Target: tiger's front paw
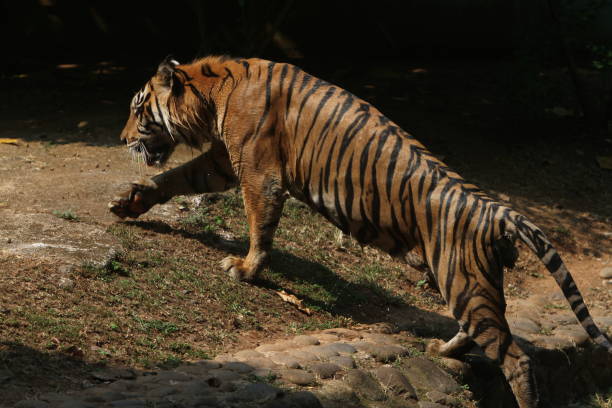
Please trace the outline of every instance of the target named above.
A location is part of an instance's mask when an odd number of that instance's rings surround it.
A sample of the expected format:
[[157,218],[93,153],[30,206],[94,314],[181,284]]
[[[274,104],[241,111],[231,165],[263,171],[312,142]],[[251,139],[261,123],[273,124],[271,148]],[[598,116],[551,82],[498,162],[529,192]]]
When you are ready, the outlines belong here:
[[220,264],[223,269],[233,280],[238,281],[249,281],[253,278],[254,274],[252,270],[245,265],[245,261],[241,258],[232,256],[228,256],[222,260]]
[[108,205],[110,211],[122,219],[127,217],[136,218],[140,215],[148,211],[152,206],[151,200],[147,197],[154,187],[139,183],[132,183],[131,188],[124,192],[117,195],[113,199]]

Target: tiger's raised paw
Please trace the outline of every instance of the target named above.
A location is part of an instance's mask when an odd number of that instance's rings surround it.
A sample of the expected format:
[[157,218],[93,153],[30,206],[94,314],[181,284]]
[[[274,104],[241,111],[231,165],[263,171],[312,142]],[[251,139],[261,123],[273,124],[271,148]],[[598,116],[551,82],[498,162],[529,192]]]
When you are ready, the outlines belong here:
[[152,203],[150,197],[150,192],[156,187],[136,182],[137,183],[132,183],[130,189],[114,197],[112,201],[108,203],[109,210],[114,214],[123,219],[127,217],[132,218],[136,218],[150,209],[155,203]]

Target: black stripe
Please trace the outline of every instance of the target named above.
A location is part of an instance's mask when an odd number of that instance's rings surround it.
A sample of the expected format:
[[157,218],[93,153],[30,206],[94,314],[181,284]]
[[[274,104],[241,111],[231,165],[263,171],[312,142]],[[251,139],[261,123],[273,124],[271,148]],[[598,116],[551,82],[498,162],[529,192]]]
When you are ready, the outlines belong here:
[[209,64],[207,63],[203,63],[201,66],[201,74],[206,77],[219,77],[219,75],[213,71]]
[[266,89],[265,104],[263,113],[256,129],[255,134],[258,135],[261,128],[263,124],[269,113],[271,104],[271,83],[273,79],[273,70],[275,63],[273,62],[268,63],[266,85]]
[[291,101],[295,83],[297,78],[297,75],[300,70],[297,66],[293,66],[293,73],[292,78],[289,84],[288,89],[286,104],[285,118],[288,118],[287,117],[289,113]]

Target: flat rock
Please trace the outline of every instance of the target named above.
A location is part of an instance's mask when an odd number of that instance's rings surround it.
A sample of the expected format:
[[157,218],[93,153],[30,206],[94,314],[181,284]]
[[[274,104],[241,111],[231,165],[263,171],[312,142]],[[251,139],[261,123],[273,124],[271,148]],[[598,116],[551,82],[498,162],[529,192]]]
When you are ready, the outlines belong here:
[[275,399],[284,393],[282,390],[276,387],[263,383],[257,383],[253,384],[250,384],[234,392],[228,399],[230,401],[250,401],[260,403]]
[[376,401],[382,401],[386,399],[386,396],[379,383],[364,371],[359,369],[349,370],[343,380],[359,395],[369,400]]
[[328,359],[328,362],[331,363],[335,364],[345,369],[350,369],[355,368],[355,362],[353,358],[352,357],[344,356],[333,356]]
[[578,322],[576,318],[573,314],[563,313],[561,314],[554,314],[548,315],[542,318],[554,323],[559,326],[572,325],[578,325]]
[[[332,380],[324,383],[320,389],[315,391],[315,393],[322,401],[325,407],[331,406],[336,407],[351,407],[362,406],[357,395],[351,386],[343,381],[337,380]],[[340,404],[333,404],[338,403]]]
[[574,347],[574,342],[566,337],[549,336],[537,335],[533,335],[529,340],[537,346],[544,348],[553,350],[556,349],[569,349]]
[[309,346],[307,347],[301,348],[300,351],[304,351],[313,354],[316,358],[321,360],[331,358],[329,357],[337,356],[340,354],[339,353],[323,346]]
[[358,351],[351,345],[346,343],[338,342],[334,342],[336,343],[332,343],[321,346],[321,348],[326,349],[341,355],[350,355],[355,353]]
[[319,341],[316,337],[307,335],[298,335],[298,336],[293,337],[292,342],[299,346],[319,345]]
[[254,367],[243,362],[229,362],[225,364],[224,363],[223,368],[229,370],[242,374],[249,373],[253,371]]
[[195,365],[202,366],[208,369],[214,369],[222,367],[222,363],[218,361],[214,360],[201,360],[194,363]]
[[115,381],[121,379],[133,379],[136,377],[136,373],[132,369],[113,368],[109,368],[90,373],[94,379],[101,381]]
[[277,368],[279,366],[271,360],[267,358],[252,358],[244,361],[242,361],[246,364],[251,366],[256,369],[268,368],[269,369]]
[[303,370],[295,369],[284,369],[279,371],[281,378],[287,381],[297,385],[310,385],[315,383],[315,379],[314,375]]
[[249,349],[247,350],[242,350],[238,352],[235,353],[234,356],[237,360],[242,361],[255,358],[263,358],[264,356],[263,354],[259,352],[254,350]]
[[406,377],[402,373],[402,372],[395,368],[387,366],[383,366],[372,370],[372,373],[378,380],[384,389],[388,390],[395,395],[401,395],[405,398],[416,398],[416,392]]
[[361,334],[358,332],[350,329],[342,328],[330,328],[332,329],[327,329],[322,331],[322,333],[335,335],[341,338],[349,339],[360,338]]
[[367,354],[371,356],[380,362],[388,362],[396,360],[398,356],[406,355],[409,350],[401,346],[389,344],[376,344],[368,342],[359,341],[350,344],[358,350]]
[[276,343],[268,344],[264,344],[259,346],[254,349],[261,353],[272,351],[283,351],[299,347],[293,342],[288,340],[284,340]]
[[378,333],[363,333],[362,337],[364,341],[367,341],[372,343],[383,344],[397,344],[400,342],[396,338],[391,335]]
[[301,366],[299,361],[294,357],[286,353],[282,352],[274,352],[269,355],[270,360],[276,364],[289,368],[300,368]]
[[323,379],[332,378],[337,372],[342,370],[342,367],[336,364],[330,363],[314,363],[308,367],[311,372],[317,377]]
[[540,333],[541,328],[539,324],[532,320],[524,317],[517,318],[509,318],[508,321],[511,331],[516,331],[514,330],[521,331],[526,333],[535,334]]
[[335,342],[341,339],[340,338],[340,337],[334,334],[328,333],[320,333],[316,335],[319,341],[322,342]]
[[450,394],[461,391],[460,385],[449,375],[428,359],[424,357],[416,357],[403,361],[401,365],[404,369],[404,374],[412,386],[416,388],[417,393],[424,393],[432,390],[436,390],[446,394]]
[[557,329],[553,331],[553,336],[561,337],[565,337],[569,339],[578,346],[583,345],[588,342],[590,338],[584,328],[580,326],[575,325],[573,326],[565,326]]
[[304,365],[309,362],[314,361],[318,361],[319,359],[316,355],[307,351],[299,350],[290,350],[286,353],[293,357],[302,365]]

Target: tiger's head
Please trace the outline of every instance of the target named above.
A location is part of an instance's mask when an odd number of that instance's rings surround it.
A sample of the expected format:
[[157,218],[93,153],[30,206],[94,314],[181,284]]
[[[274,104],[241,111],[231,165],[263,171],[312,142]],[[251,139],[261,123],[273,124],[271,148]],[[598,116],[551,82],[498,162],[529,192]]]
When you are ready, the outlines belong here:
[[177,69],[179,63],[168,56],[158,67],[157,72],[133,98],[130,107],[130,116],[121,134],[121,140],[126,143],[130,151],[136,158],[141,157],[148,166],[161,165],[166,162],[178,143],[185,142],[183,133],[177,123],[177,99],[184,91],[184,78],[181,74],[181,70]]

